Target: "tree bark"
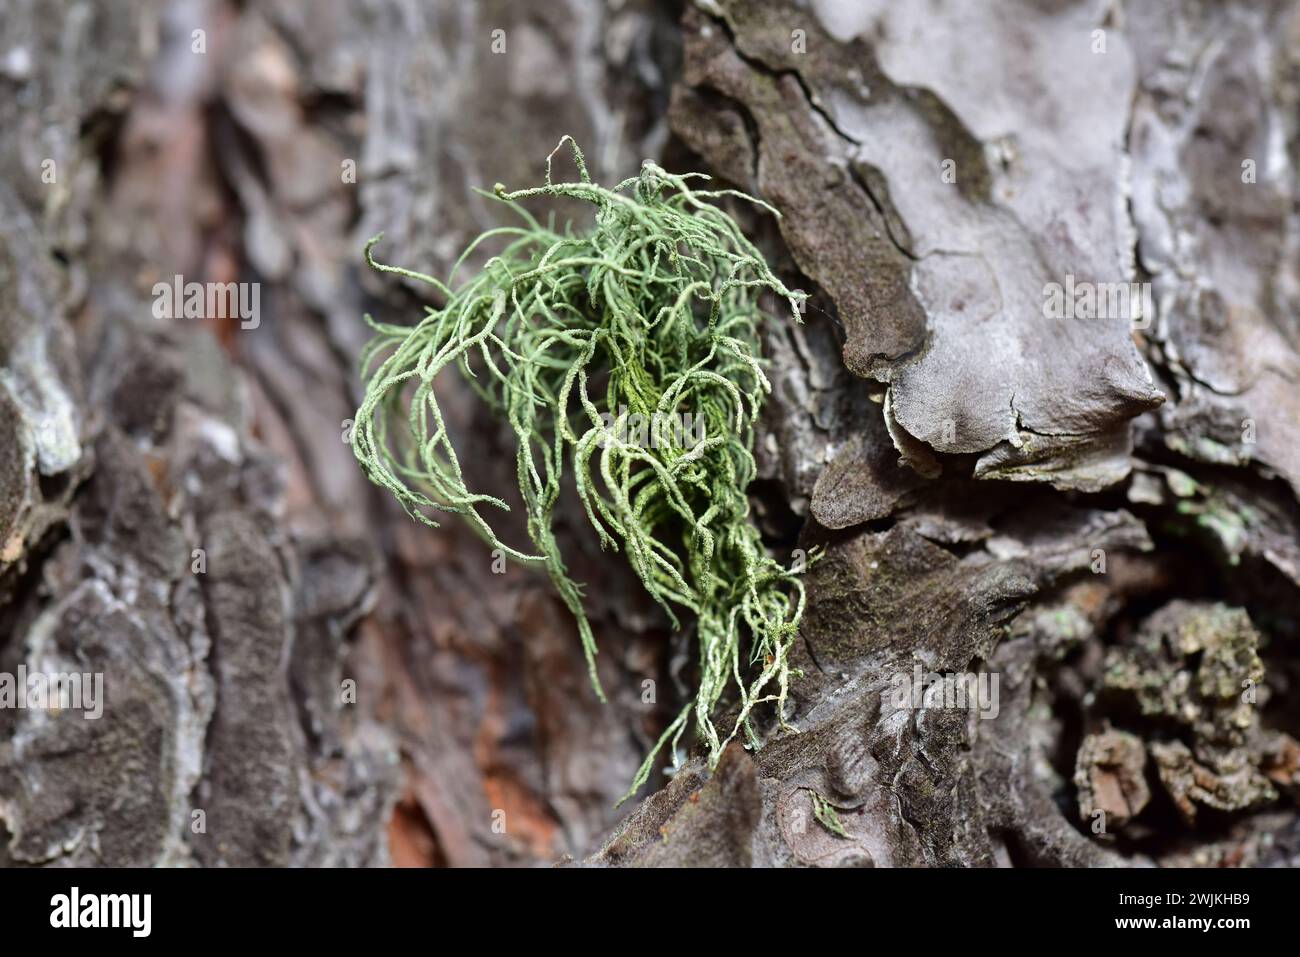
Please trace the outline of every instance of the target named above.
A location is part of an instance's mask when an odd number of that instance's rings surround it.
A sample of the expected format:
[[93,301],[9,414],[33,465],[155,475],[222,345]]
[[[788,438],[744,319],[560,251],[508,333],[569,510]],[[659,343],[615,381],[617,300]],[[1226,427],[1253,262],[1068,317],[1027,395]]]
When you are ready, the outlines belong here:
[[[104,715],[0,706],[0,865],[205,865],[1064,865],[1295,864],[1300,856],[1300,713],[1292,703],[1300,609],[1300,182],[1300,11],[1292,4],[981,2],[952,5],[716,0],[695,3],[334,0],[314,4],[12,0],[0,26],[0,603],[0,671],[102,673]],[[613,806],[692,682],[689,631],[673,632],[621,562],[602,554],[574,502],[562,506],[561,543],[592,611],[607,705],[594,697],[573,622],[544,576],[501,564],[454,519],[427,530],[365,480],[348,445],[367,313],[392,324],[418,319],[428,289],[364,269],[362,244],[382,230],[378,258],[439,277],[498,215],[472,188],[531,186],[563,133],[582,144],[594,177],[613,184],[651,157],[673,169],[702,169],[766,201],[781,215],[747,217],[746,230],[810,301],[802,324],[771,322],[764,338],[772,383],[750,499],[774,554],[811,565],[788,732],[766,715],[760,749],[730,748],[713,770],[696,751],[620,810]],[[512,437],[448,377],[443,403],[475,488],[515,501]],[[162,318],[154,287],[184,281],[257,284],[255,320]],[[993,696],[962,708],[899,694],[916,676],[970,676]],[[1073,290],[1142,290],[1150,304],[1090,315]],[[1071,314],[1051,313],[1051,289],[1067,290]]]

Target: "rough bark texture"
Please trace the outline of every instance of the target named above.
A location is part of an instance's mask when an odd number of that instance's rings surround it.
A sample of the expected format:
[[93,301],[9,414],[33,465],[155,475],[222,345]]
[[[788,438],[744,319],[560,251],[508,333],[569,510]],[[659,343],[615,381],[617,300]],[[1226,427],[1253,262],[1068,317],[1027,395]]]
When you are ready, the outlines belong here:
[[[0,530],[0,670],[102,672],[104,716],[0,706],[0,864],[196,864],[995,865],[1290,864],[1300,862],[1297,623],[1300,606],[1300,8],[1290,3],[949,2],[562,2],[335,0],[311,4],[9,0],[0,19]],[[763,748],[731,747],[712,771],[695,753],[630,809],[612,807],[692,679],[689,635],[671,632],[620,561],[603,556],[578,514],[561,529],[574,576],[587,583],[608,706],[595,700],[571,619],[543,576],[497,566],[484,544],[454,521],[426,530],[364,480],[347,443],[365,311],[391,323],[419,315],[421,290],[362,269],[361,244],[382,229],[381,258],[439,276],[497,215],[471,188],[533,185],[561,133],[574,134],[602,182],[631,175],[644,157],[711,172],[780,210],[747,225],[793,283],[812,293],[804,325],[772,324],[766,340],[772,383],[752,504],[776,552],[813,562],[788,733],[765,727]],[[477,487],[510,497],[511,439],[449,378],[444,403]],[[151,288],[173,278],[260,283],[260,320],[157,318]],[[1151,283],[1152,312],[1054,319],[1044,311],[1046,285]],[[916,672],[996,678],[994,708],[914,706],[894,692]]]

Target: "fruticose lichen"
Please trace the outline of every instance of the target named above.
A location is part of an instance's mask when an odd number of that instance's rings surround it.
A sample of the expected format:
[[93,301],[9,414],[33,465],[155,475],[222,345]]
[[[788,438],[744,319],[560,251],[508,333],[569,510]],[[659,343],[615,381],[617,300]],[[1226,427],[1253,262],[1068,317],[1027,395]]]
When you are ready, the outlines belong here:
[[[437,528],[428,510],[458,513],[491,544],[516,561],[545,567],[577,623],[594,689],[604,699],[595,665],[596,643],[583,606],[581,586],[569,576],[552,528],[566,466],[572,470],[574,487],[603,549],[622,550],[644,587],[678,628],[678,610],[692,614],[699,653],[699,681],[695,696],[670,723],[633,780],[632,793],[647,779],[656,753],[671,739],[673,754],[692,716],[713,763],[741,729],[755,743],[751,714],[758,704],[774,701],[780,722],[790,676],[788,654],[804,609],[804,591],[797,577],[769,556],[750,517],[746,490],[754,475],[754,424],[770,386],[761,361],[759,295],[767,290],[788,301],[796,322],[801,293],[786,288],[716,200],[729,195],[775,211],[737,191],[691,189],[702,174],[673,175],[648,160],[636,176],[608,190],[592,182],[578,146],[568,136],[580,181],[554,184],[548,156],[545,186],[509,192],[499,183],[490,195],[517,213],[522,223],[490,230],[468,245],[446,281],[373,260],[374,237],[365,248],[372,267],[429,284],[443,300],[413,327],[370,322],[376,333],[361,358],[366,393],[357,415],[352,448],[370,480],[390,491],[413,518]],[[487,507],[509,510],[506,501],[469,490],[433,388],[437,375],[452,366],[516,435],[518,480],[533,548],[530,552],[504,545],[480,511]],[[518,202],[538,196],[565,197],[594,205],[594,227],[560,232],[540,222]],[[483,243],[496,241],[505,247],[467,281],[456,286],[455,274]],[[714,726],[714,710],[729,685],[739,696],[739,711],[729,733]],[[704,432],[687,442],[673,425],[690,415]]]

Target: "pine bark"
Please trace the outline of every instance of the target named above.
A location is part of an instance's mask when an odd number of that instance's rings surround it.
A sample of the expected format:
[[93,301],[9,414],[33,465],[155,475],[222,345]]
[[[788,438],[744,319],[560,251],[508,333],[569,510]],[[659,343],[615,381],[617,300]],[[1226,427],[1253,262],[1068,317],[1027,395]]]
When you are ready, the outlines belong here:
[[[697,4],[372,0],[313,3],[10,0],[0,24],[0,667],[103,673],[104,717],[0,707],[0,865],[929,865],[1295,864],[1300,856],[1300,715],[1292,701],[1300,614],[1300,10],[1292,3],[1148,2],[902,4],[727,0]],[[603,183],[633,175],[643,158],[710,173],[778,209],[746,226],[791,283],[811,293],[804,324],[772,323],[765,338],[772,382],[751,501],[773,551],[792,561],[815,553],[790,715],[798,735],[764,724],[761,749],[732,748],[712,771],[695,752],[622,809],[613,806],[692,681],[690,630],[675,632],[568,504],[560,528],[572,575],[586,583],[608,705],[595,699],[572,622],[545,577],[500,563],[455,519],[427,530],[365,480],[347,442],[367,312],[388,323],[416,320],[428,290],[363,268],[362,243],[382,230],[379,258],[438,276],[499,214],[472,189],[534,184],[563,133],[573,134]],[[448,377],[444,404],[477,488],[511,498],[513,438]],[[159,318],[152,288],[175,279],[259,284],[258,320]],[[998,676],[996,711],[900,705],[894,689],[919,667],[924,673]],[[1066,283],[1150,288],[1151,314],[1061,318],[1045,313],[1045,290]]]

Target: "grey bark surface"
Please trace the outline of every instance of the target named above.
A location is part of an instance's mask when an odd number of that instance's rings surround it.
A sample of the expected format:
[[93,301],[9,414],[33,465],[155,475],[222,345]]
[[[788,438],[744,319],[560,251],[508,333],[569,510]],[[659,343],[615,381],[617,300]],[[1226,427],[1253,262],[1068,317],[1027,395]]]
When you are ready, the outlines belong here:
[[[331,0],[313,4],[8,0],[0,20],[0,670],[102,672],[104,717],[0,707],[0,865],[524,865],[910,866],[1292,864],[1300,862],[1300,706],[1295,705],[1300,613],[1300,8],[1292,3],[1070,3],[704,2],[692,5]],[[379,258],[439,276],[498,215],[472,188],[533,185],[560,135],[573,134],[603,183],[633,174],[643,158],[711,173],[777,208],[745,223],[792,283],[812,293],[804,324],[772,323],[765,342],[773,387],[759,443],[753,514],[783,557],[814,554],[787,733],[768,721],[761,749],[730,748],[713,770],[695,752],[621,810],[613,806],[691,682],[690,633],[676,633],[569,512],[560,527],[573,576],[586,583],[609,705],[595,700],[573,624],[545,578],[496,564],[483,542],[454,522],[426,530],[366,482],[347,443],[366,311],[387,322],[415,320],[428,290],[363,269],[361,245],[382,230]],[[478,488],[511,499],[512,438],[449,378],[443,403]],[[157,319],[150,289],[173,278],[260,283],[260,321]],[[1043,287],[1069,275],[1081,283],[1151,283],[1155,315],[1047,319]],[[915,671],[997,677],[997,714],[899,704],[892,687]]]

